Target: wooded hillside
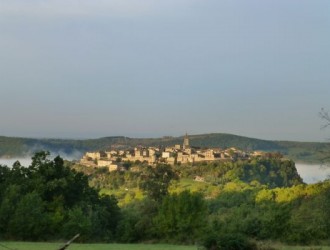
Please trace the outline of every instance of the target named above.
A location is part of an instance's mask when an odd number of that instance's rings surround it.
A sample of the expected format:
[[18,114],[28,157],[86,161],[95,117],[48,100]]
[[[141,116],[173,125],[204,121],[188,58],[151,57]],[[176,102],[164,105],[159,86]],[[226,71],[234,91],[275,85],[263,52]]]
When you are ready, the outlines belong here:
[[[182,144],[183,137],[144,138],[130,138],[121,136],[113,137],[107,137],[96,139],[77,140],[61,139],[38,139],[24,138],[6,137],[0,136],[0,157],[15,158],[13,157],[31,156],[35,151],[46,150],[55,154],[66,155],[73,155],[77,158],[87,151],[107,150],[113,147],[117,148],[134,147],[138,145],[149,146],[168,146],[178,144]],[[190,135],[190,142],[192,146],[199,147],[217,147],[224,148],[235,147],[244,150],[250,151],[254,150],[269,151],[276,151],[281,153],[294,161],[309,162],[320,162],[330,151],[330,143],[274,141],[256,139],[234,135],[217,133],[215,134]]]

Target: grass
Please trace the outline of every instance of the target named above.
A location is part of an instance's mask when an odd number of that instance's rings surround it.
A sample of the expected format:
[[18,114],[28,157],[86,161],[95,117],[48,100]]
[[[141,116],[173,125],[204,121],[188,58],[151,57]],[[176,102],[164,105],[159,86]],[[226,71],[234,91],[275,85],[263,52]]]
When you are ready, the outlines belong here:
[[143,195],[142,191],[138,188],[134,188],[126,189],[125,187],[121,187],[115,190],[112,190],[104,188],[100,190],[100,194],[113,195],[117,198],[118,202],[118,205],[121,207],[127,204],[128,204],[134,200],[139,200],[143,199]]
[[[195,246],[172,245],[162,244],[72,244],[66,249],[71,250],[195,250],[198,248]],[[60,247],[65,244],[61,243],[43,243],[37,242],[39,243],[29,242],[0,242],[0,249],[3,250],[7,249],[16,250],[56,250],[60,248]]]
[[330,250],[330,246],[291,246],[285,245],[282,243],[277,242],[273,242],[269,241],[271,242],[259,242],[260,249],[268,249],[267,246],[269,246],[277,250]]
[[283,246],[275,249],[282,250],[330,250],[330,247],[326,246]]
[[[74,243],[67,248],[69,250],[196,250],[199,249],[195,246],[174,245],[162,244],[76,244]],[[56,250],[60,247],[64,245],[64,243],[57,243],[23,242],[0,242],[0,250],[4,249],[15,250]],[[287,246],[279,244],[274,244],[275,249],[280,250],[330,250],[330,246]]]

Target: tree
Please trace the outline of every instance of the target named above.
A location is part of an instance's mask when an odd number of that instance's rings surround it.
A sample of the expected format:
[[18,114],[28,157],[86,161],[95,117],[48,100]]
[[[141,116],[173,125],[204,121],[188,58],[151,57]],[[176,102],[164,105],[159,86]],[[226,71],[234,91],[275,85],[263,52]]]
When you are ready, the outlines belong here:
[[145,241],[154,239],[155,230],[154,219],[158,211],[159,204],[157,201],[146,198],[148,199],[136,200],[126,206],[123,210],[123,214],[122,218],[119,223],[117,231],[117,239],[121,242],[130,242]]
[[63,236],[67,238],[69,238],[79,233],[81,235],[80,240],[85,241],[89,238],[92,228],[91,217],[85,214],[82,208],[77,206],[72,209],[68,211],[68,214],[67,219],[63,227]]
[[24,167],[17,163],[10,169],[5,167],[0,166],[0,233],[8,239],[17,240],[33,240],[58,239],[64,236],[69,238],[78,233],[82,235],[81,240],[85,241],[97,239],[103,241],[113,240],[117,225],[120,218],[120,210],[117,204],[117,200],[111,196],[100,196],[97,190],[89,186],[88,179],[84,174],[75,171],[64,165],[63,159],[58,156],[52,160],[48,159],[49,153],[45,152],[38,152],[33,157],[32,164],[28,167]]
[[114,196],[102,195],[98,200],[96,204],[93,206],[91,214],[92,230],[93,233],[92,238],[95,239],[108,242],[114,240],[115,234],[119,222],[121,218],[121,212],[119,207],[118,207],[116,198]]
[[320,118],[326,123],[321,127],[324,128],[329,127],[330,125],[330,116],[328,112],[329,111],[326,111],[323,107],[319,113]]
[[45,211],[45,203],[41,199],[37,192],[32,192],[24,196],[18,203],[14,214],[8,226],[9,234],[13,236],[17,239],[24,240],[32,240],[43,239],[48,230],[47,229],[48,222],[49,218],[47,213]]
[[190,193],[190,191],[185,191],[179,194],[169,195],[164,198],[160,207],[158,214],[155,219],[155,226],[160,237],[165,237],[171,240],[176,240],[180,242],[187,242],[191,243],[195,241],[203,234],[203,230],[206,228],[207,212],[207,207],[202,195],[203,194],[197,193]]
[[155,167],[147,166],[144,171],[142,175],[143,180],[141,184],[140,183],[140,188],[142,188],[149,198],[153,199],[154,200],[162,200],[163,197],[168,194],[168,189],[171,181],[174,179],[178,178],[176,174],[170,166],[165,164],[160,164]]
[[[328,111],[326,111],[323,107],[319,113],[319,117],[325,122],[323,126],[320,128],[324,129],[328,127],[330,127],[330,115]],[[322,157],[321,161],[324,162],[329,162],[330,158],[330,156],[328,152],[320,152],[326,156]]]
[[20,186],[14,184],[5,188],[3,194],[3,198],[0,199],[0,235],[3,235],[8,234],[8,226],[10,221],[13,217],[13,213],[15,208],[17,207],[17,203],[18,203],[21,197],[21,190]]

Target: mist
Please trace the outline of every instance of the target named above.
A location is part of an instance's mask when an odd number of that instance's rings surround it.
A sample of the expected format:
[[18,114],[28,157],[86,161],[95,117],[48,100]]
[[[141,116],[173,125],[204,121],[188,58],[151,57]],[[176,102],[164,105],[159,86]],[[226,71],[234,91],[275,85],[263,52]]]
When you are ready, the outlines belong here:
[[296,167],[299,174],[302,178],[305,183],[310,184],[319,182],[328,179],[330,175],[330,166],[322,166],[317,164],[313,164],[295,163]]
[[5,165],[9,167],[12,167],[15,162],[18,161],[19,161],[21,165],[26,167],[30,165],[32,161],[31,158],[0,158],[0,165]]
[[[31,153],[24,157],[10,158],[0,158],[0,165],[5,165],[9,167],[12,167],[15,162],[18,161],[19,161],[21,165],[27,167],[31,164],[33,155],[33,153]],[[51,160],[58,156],[59,156],[65,160],[71,161],[78,160],[82,157],[84,153],[76,150],[69,154],[62,151],[50,152],[50,156],[47,158]]]

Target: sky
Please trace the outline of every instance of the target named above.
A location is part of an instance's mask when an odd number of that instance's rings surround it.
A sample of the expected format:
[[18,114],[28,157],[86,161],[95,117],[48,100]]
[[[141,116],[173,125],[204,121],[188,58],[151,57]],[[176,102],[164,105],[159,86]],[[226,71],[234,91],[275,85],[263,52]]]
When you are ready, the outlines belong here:
[[115,0],[0,0],[0,135],[9,136],[48,138],[96,138],[106,136],[154,137],[209,133],[228,133],[268,140],[325,141],[330,137],[330,129],[320,129],[324,123],[318,115],[322,108],[330,111],[330,1],[325,0]]

